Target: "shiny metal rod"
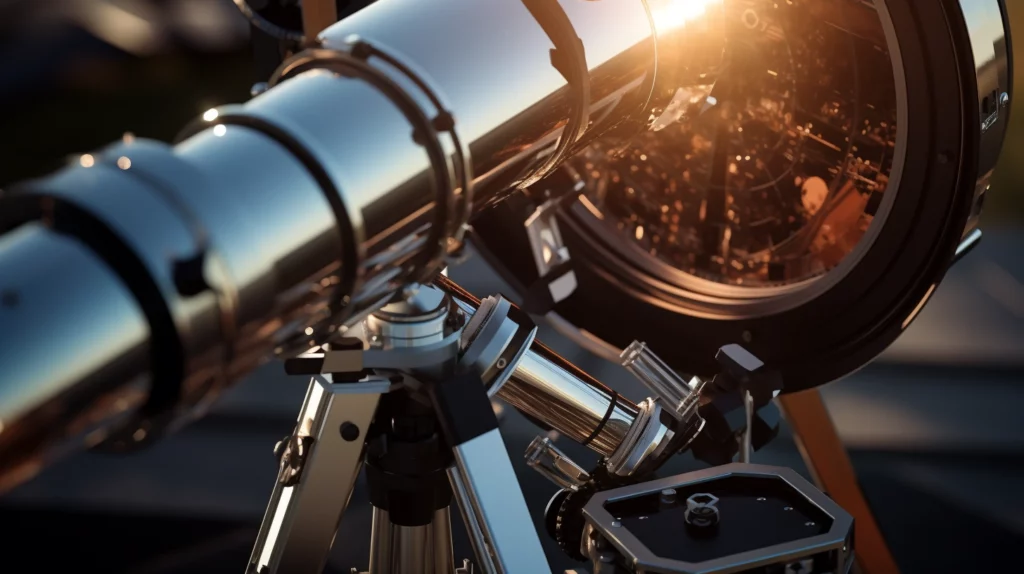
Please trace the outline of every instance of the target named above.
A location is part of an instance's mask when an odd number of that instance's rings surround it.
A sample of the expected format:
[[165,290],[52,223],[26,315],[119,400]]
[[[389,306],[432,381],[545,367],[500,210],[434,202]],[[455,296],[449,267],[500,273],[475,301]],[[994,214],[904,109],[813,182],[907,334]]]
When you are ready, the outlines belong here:
[[[47,324],[46,333],[61,331],[62,348],[96,349],[62,376],[44,369],[26,379],[0,374],[2,393],[32,398],[7,416],[3,436],[18,428],[26,434],[0,438],[0,468],[11,469],[13,459],[34,460],[52,446],[53,433],[84,442],[79,428],[50,429],[31,425],[22,417],[73,401],[75,410],[91,411],[117,388],[133,419],[126,426],[102,420],[122,413],[112,408],[94,412],[125,444],[156,436],[171,422],[202,411],[218,392],[275,354],[289,355],[329,339],[384,303],[402,286],[432,276],[459,245],[469,215],[548,174],[570,155],[599,136],[621,140],[667,119],[679,119],[711,89],[722,57],[721,0],[607,0],[592,2],[382,0],[323,31],[316,48],[296,55],[275,74],[269,90],[245,104],[209,110],[171,146],[133,138],[78,159],[52,176],[16,187],[0,199],[0,236],[35,221],[78,241],[108,266],[116,283],[101,296],[54,265],[28,279],[14,264],[20,250],[0,249],[0,291],[14,289],[28,313],[0,306],[0,364],[42,364],[36,354],[48,356],[54,339],[32,325]],[[125,347],[124,334],[94,337],[103,311],[93,303],[73,312],[62,312],[59,298],[99,302],[143,317],[149,332]],[[127,396],[138,380],[149,384],[148,396],[138,409]],[[114,365],[127,347],[147,353],[149,359]],[[108,372],[101,390],[87,381],[97,371]],[[36,285],[63,285],[60,297]],[[41,247],[31,258],[50,258]],[[115,292],[123,302],[106,301]]]
[[510,379],[498,392],[498,396],[522,412],[556,430],[571,440],[589,447],[603,456],[610,456],[622,442],[638,411],[635,404],[581,371],[574,365],[541,343],[536,342],[517,367]]
[[[556,430],[571,440],[589,447],[604,456],[609,456],[622,444],[627,432],[640,412],[637,405],[586,373],[539,341],[534,341],[516,366],[508,381],[498,389],[496,396],[505,401],[530,418],[549,428]],[[439,275],[434,281],[437,286],[449,293],[465,313],[472,315],[481,304],[480,300],[444,275]]]
[[450,517],[450,509],[446,507],[435,512],[432,523],[424,526],[403,526],[392,524],[388,511],[373,507],[369,574],[452,574],[454,570]]

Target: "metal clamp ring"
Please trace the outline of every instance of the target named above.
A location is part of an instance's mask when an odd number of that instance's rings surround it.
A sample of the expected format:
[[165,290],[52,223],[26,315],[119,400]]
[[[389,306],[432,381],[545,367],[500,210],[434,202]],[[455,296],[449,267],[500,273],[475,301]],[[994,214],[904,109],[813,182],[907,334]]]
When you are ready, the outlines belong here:
[[[423,145],[430,160],[435,176],[431,183],[440,206],[439,217],[446,217],[449,196],[440,190],[451,188],[452,173],[447,169],[446,154],[432,122],[411,95],[380,70],[344,51],[322,48],[316,48],[303,51],[284,62],[273,75],[269,83],[272,87],[285,80],[303,72],[315,69],[331,69],[339,73],[356,77],[365,81],[375,88],[396,105],[413,127],[415,133],[425,134],[419,143]],[[395,281],[401,278],[401,283],[406,283],[405,276],[426,265],[433,258],[422,258],[414,261],[400,274],[390,280]],[[444,236],[443,228],[435,231],[435,224],[430,232]]]
[[578,36],[570,19],[559,3],[540,0],[523,0],[523,3],[555,47],[551,52],[552,64],[566,80],[575,104],[553,151],[533,175],[519,185],[524,188],[534,184],[554,172],[571,154],[575,145],[589,128],[591,88],[589,71],[584,44]]
[[668,430],[660,421],[662,409],[658,401],[648,399],[639,405],[640,411],[622,442],[612,455],[608,458],[607,467],[612,473],[621,476],[631,476],[652,455],[665,440]]
[[[416,141],[424,147],[429,157],[435,176],[432,183],[437,201],[437,211],[435,221],[430,230],[430,241],[437,246],[436,251],[427,251],[420,257],[415,257],[406,273],[419,271],[419,275],[412,280],[423,283],[432,278],[447,252],[449,238],[459,240],[463,221],[449,215],[459,195],[456,178],[461,179],[464,202],[464,212],[467,216],[471,208],[471,176],[469,172],[468,151],[464,150],[454,128],[454,118],[445,109],[440,100],[422,79],[401,63],[360,39],[351,38],[351,52],[326,48],[315,48],[304,51],[285,61],[274,74],[269,83],[271,87],[302,72],[319,68],[330,69],[365,80],[396,105],[413,127],[414,133],[419,136]],[[434,120],[429,119],[417,100],[383,71],[369,64],[367,60],[372,55],[378,56],[407,75],[427,96],[439,111]],[[456,148],[455,157],[451,165],[437,131],[448,131]],[[455,219],[455,232],[449,232],[448,224]]]
[[326,168],[318,158],[314,150],[310,149],[286,129],[260,117],[246,112],[242,106],[231,105],[217,108],[218,112],[215,121],[208,121],[202,118],[198,118],[189,124],[176,138],[176,144],[214,125],[237,125],[257,131],[272,139],[291,153],[308,171],[319,186],[332,210],[336,221],[342,248],[341,256],[342,264],[339,277],[340,281],[331,297],[330,306],[334,314],[340,313],[346,306],[344,298],[348,293],[354,293],[359,278],[356,272],[358,266],[353,263],[360,259],[360,242],[350,239],[357,236],[353,223],[356,213],[350,213],[342,198],[342,194],[334,182]]
[[264,32],[277,39],[295,42],[303,45],[307,39],[301,31],[290,30],[277,25],[271,22],[259,14],[249,5],[247,0],[233,0],[233,2],[247,20],[256,28]]
[[[438,261],[448,252],[447,242],[452,239],[456,244],[456,253],[461,252],[465,244],[464,235],[472,212],[473,200],[472,163],[469,148],[463,144],[457,133],[455,120],[448,102],[444,99],[441,91],[430,84],[428,75],[410,61],[403,62],[393,53],[386,52],[361,37],[351,36],[345,39],[351,47],[352,55],[367,60],[371,57],[379,58],[403,74],[419,88],[439,113],[434,119],[435,127],[439,132],[447,132],[451,139],[454,150],[452,171],[460,181],[458,187],[451,188],[453,217],[447,219],[445,223],[450,225],[452,229],[446,230],[447,236],[440,241],[441,256]],[[461,196],[461,212],[455,210]]]

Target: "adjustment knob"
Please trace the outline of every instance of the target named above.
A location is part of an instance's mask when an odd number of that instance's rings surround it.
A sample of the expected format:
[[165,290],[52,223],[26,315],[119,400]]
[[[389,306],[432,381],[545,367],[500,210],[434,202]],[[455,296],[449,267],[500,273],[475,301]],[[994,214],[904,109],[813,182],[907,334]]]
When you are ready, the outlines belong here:
[[562,452],[546,437],[537,437],[531,443],[526,451],[525,457],[527,464],[561,488],[576,491],[587,483],[590,479],[590,475]]
[[703,381],[695,376],[689,384],[678,375],[669,367],[642,342],[634,341],[620,355],[621,364],[646,386],[662,404],[663,408],[677,419],[685,423],[696,415]]

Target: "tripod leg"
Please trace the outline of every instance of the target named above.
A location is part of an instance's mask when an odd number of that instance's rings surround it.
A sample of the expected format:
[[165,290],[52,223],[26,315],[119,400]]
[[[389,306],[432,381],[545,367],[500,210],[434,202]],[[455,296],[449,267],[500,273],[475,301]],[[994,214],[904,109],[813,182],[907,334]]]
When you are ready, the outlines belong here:
[[388,511],[374,507],[371,540],[369,574],[453,574],[454,566],[449,509],[445,508],[435,511],[433,521],[429,524],[421,526],[402,526],[393,523]]
[[777,400],[793,431],[794,438],[805,462],[818,486],[855,518],[855,553],[857,565],[864,574],[898,574],[899,570],[859,486],[854,469],[818,390],[811,390],[779,396]]
[[551,572],[544,552],[497,425],[497,420],[479,377],[469,375],[436,385],[431,390],[435,408],[449,445],[453,447],[455,465],[449,472],[453,493],[459,504],[481,570],[489,574],[533,574]]
[[432,528],[432,537],[434,570],[435,574],[451,574],[454,570],[454,562],[450,516],[450,508],[436,510]]
[[377,381],[334,384],[317,375],[312,380],[293,436],[288,439],[282,455],[281,469],[247,570],[248,574],[319,574],[324,568],[339,524],[362,466],[366,435],[377,409],[380,396],[389,391],[390,381]]

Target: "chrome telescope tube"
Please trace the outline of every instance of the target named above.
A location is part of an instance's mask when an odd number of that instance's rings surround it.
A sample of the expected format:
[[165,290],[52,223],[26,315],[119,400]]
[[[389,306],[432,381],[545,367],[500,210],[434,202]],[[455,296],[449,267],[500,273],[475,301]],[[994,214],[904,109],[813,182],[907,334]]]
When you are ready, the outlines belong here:
[[431,276],[459,246],[469,215],[543,178],[573,153],[600,136],[623,141],[639,131],[685,117],[710,91],[722,60],[721,0],[636,0],[570,1],[382,0],[322,32],[317,46],[284,63],[268,91],[243,105],[210,110],[173,146],[131,138],[78,160],[54,175],[9,190],[0,200],[0,366],[0,467],[5,475],[27,476],[59,441],[130,445],[152,439],[171,422],[200,411],[226,386],[275,354],[291,355],[338,334],[387,301],[400,286]]

